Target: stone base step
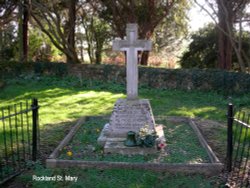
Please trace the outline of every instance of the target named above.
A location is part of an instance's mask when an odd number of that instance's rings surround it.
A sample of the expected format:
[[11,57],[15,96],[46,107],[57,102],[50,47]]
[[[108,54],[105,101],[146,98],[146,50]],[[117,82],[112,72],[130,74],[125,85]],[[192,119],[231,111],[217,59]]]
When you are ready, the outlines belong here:
[[155,154],[157,152],[157,148],[156,147],[148,148],[138,147],[140,146],[132,147],[128,147],[124,145],[124,141],[107,141],[104,147],[104,153],[107,154],[115,154],[132,155],[141,154],[139,155]]

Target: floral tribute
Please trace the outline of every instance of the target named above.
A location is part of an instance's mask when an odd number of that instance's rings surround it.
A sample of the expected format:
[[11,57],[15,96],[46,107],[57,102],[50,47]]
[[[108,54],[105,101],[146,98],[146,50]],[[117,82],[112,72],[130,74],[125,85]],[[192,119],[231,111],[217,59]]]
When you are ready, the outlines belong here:
[[156,146],[158,150],[164,151],[166,144],[165,139],[158,138],[158,135],[157,135],[155,130],[153,129],[149,129],[149,127],[150,126],[146,125],[140,129],[138,133],[131,131],[128,132],[128,137],[124,144],[125,144],[125,146],[133,147],[135,146],[148,147],[148,148]]
[[151,129],[150,130],[148,125],[143,126],[145,127],[140,128],[139,132],[136,136],[136,141],[138,146],[145,147],[152,147],[155,145],[156,139],[159,137],[157,136],[155,131]]

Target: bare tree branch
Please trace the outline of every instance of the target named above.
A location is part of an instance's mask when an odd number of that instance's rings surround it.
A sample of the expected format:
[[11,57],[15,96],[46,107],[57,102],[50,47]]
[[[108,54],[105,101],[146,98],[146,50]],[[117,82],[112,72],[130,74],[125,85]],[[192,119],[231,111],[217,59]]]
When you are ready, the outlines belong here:
[[[58,10],[58,6],[59,5],[54,2],[47,4],[43,4],[38,1],[34,0],[32,1],[33,9],[33,10],[31,14],[33,18],[42,31],[48,36],[53,44],[61,51],[67,56],[67,60],[71,58],[71,60],[67,62],[74,62],[78,63],[79,62],[74,45],[74,41],[72,37],[72,28],[76,25],[74,24],[68,25],[68,21],[70,23],[75,20],[68,20],[68,14],[64,15],[64,11],[67,12],[66,10],[63,10],[63,8]],[[66,7],[69,13],[71,11],[71,7]],[[68,3],[72,3],[70,0]],[[73,14],[75,13],[70,13]]]

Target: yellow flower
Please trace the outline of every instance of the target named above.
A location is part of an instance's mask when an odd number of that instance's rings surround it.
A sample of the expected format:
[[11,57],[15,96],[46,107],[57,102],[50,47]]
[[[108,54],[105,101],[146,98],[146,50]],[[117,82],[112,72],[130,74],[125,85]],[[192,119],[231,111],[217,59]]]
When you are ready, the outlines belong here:
[[68,151],[67,154],[70,158],[73,154],[71,151]]
[[97,128],[96,131],[98,134],[100,131],[100,129]]

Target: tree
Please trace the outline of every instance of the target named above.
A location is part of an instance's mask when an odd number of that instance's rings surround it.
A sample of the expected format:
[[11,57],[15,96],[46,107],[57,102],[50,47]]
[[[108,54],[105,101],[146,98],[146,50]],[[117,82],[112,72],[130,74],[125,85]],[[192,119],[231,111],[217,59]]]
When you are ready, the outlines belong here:
[[69,19],[68,23],[68,27],[67,27],[69,31],[68,30],[68,35],[67,39],[69,46],[70,52],[71,50],[74,54],[74,57],[67,55],[67,63],[73,63],[77,58],[77,62],[78,60],[75,48],[75,34],[76,16],[76,6],[77,0],[69,0],[67,6],[68,4],[68,15]]
[[43,3],[34,0],[32,3],[32,9],[31,13],[32,17],[35,21],[35,22],[45,34],[49,37],[51,41],[55,46],[57,48],[66,55],[68,63],[80,63],[75,47],[75,40],[74,42],[75,34],[75,16],[76,10],[74,9],[76,0],[70,1],[59,1],[59,0],[44,2]]
[[[10,0],[8,1],[0,1],[0,59],[3,60],[16,60],[16,52],[18,47],[17,42],[18,42],[16,24],[18,16],[17,8],[18,6],[18,1],[16,0]],[[19,48],[20,50],[20,45]]]
[[[104,8],[100,12],[100,16],[106,20],[111,22],[112,29],[117,33],[120,38],[124,38],[125,34],[125,28],[127,23],[138,23],[139,27],[139,38],[144,39],[149,39],[151,38],[156,27],[161,23],[163,19],[171,14],[171,10],[174,6],[178,7],[178,3],[187,0],[169,0],[165,1],[161,0],[140,0],[136,1],[132,0],[115,0],[117,1],[111,0],[100,0]],[[140,64],[147,65],[149,55],[149,51],[144,51],[141,56]]]
[[188,45],[188,50],[184,52],[181,58],[180,63],[182,68],[191,68],[195,67],[200,68],[215,68],[217,65],[218,47],[216,38],[217,36],[214,24],[210,24],[203,28],[202,28],[192,35],[191,38],[192,42]]
[[6,60],[15,60],[16,56],[16,54],[15,54],[17,50],[16,50],[18,46],[17,45],[16,28],[14,24],[10,22],[10,23],[4,25],[4,29],[2,30],[0,30],[0,59],[1,61]]
[[104,45],[110,38],[110,29],[108,24],[103,21],[103,22],[97,17],[91,17],[89,21],[90,22],[83,22],[83,26],[85,30],[85,35],[87,43],[87,49],[90,59],[91,63],[100,64],[102,60],[102,54],[104,46]]
[[[188,50],[184,52],[181,58],[180,63],[183,69],[184,68],[194,68],[192,67],[201,68],[215,68],[219,66],[217,65],[218,59],[219,50],[218,37],[218,30],[217,30],[215,25],[211,23],[205,27],[194,33],[191,37],[192,42],[188,45]],[[245,32],[241,35],[243,36],[242,49],[250,55],[250,43],[247,42],[250,40],[250,34],[249,32]],[[237,61],[237,55],[233,50],[232,57],[232,69],[235,70],[239,70],[239,67]],[[236,36],[240,36],[239,32],[237,32],[233,34]]]
[[[223,31],[219,31],[218,37],[219,53],[219,63],[218,67],[222,69],[230,70],[232,67],[232,45],[227,35],[224,34],[232,32],[233,28],[233,18],[232,1],[224,0],[217,0],[218,10],[218,27]],[[225,10],[224,8],[225,6]]]
[[14,12],[17,7],[17,0],[10,0],[6,1],[0,1],[0,30],[3,30],[5,25],[9,25],[7,24],[9,23],[15,19],[16,19],[16,14]]
[[20,62],[24,62],[28,60],[28,31],[29,13],[29,6],[30,8],[29,0],[21,0],[19,3],[19,39],[19,50],[20,54],[19,58]]
[[[20,62],[23,62],[28,60],[28,32],[29,12],[29,0],[21,0],[19,1],[15,0],[11,0],[9,1],[4,1],[0,3],[0,30],[2,30],[7,26],[8,28],[9,23],[12,22],[17,22],[18,20],[18,25],[19,51],[19,58]],[[18,8],[18,14],[17,11],[16,11]]]
[[42,32],[41,31],[40,29],[31,25],[29,28],[29,59],[33,60],[34,61],[56,61],[60,60],[61,55],[62,51],[61,53],[51,42],[47,35]]
[[89,57],[91,63],[100,64],[102,60],[102,54],[104,47],[107,42],[111,40],[111,30],[109,24],[104,20],[98,17],[97,9],[100,8],[100,4],[94,4],[94,2],[89,3],[87,2],[81,2],[81,7],[80,5],[78,14],[79,20],[79,24],[83,26],[84,30],[84,39],[86,40],[87,44],[87,50]]
[[178,57],[183,47],[183,41],[188,35],[188,24],[187,13],[190,7],[190,3],[186,1],[180,1],[177,6],[173,6],[171,10],[171,14],[169,14],[169,16],[164,18],[160,24],[156,27],[153,35],[154,47],[154,51],[156,51],[158,55],[161,55],[170,62],[171,61],[175,61]]
[[[243,50],[242,52],[242,28],[243,30],[242,24],[244,16],[250,16],[246,12],[246,8],[250,1],[248,0],[210,0],[206,1],[207,6],[203,5],[196,0],[195,1],[196,4],[209,14],[216,24],[218,31],[218,43],[219,45],[218,68],[230,70],[232,67],[232,51],[233,49],[237,57],[240,68],[241,71],[245,72],[247,71],[246,66],[250,69],[250,63],[249,58]],[[239,23],[239,34],[237,37],[234,35],[236,28],[236,23]],[[210,8],[211,11],[207,10]]]

